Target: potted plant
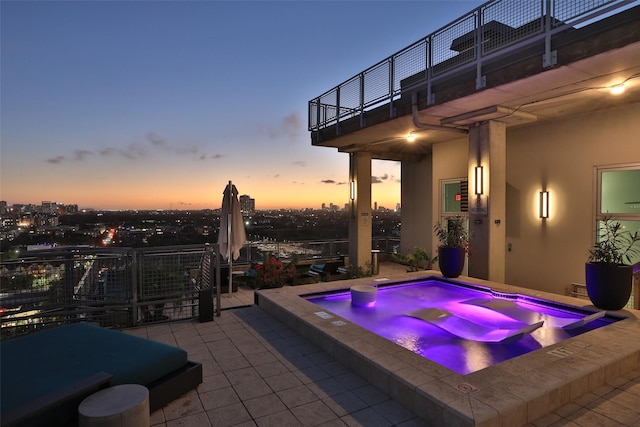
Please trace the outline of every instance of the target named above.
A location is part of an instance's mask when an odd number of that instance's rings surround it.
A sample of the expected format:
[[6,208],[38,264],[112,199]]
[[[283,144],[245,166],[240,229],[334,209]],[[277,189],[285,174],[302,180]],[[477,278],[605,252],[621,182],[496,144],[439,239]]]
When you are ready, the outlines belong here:
[[297,258],[286,264],[274,256],[268,256],[266,255],[262,264],[255,265],[257,288],[276,288],[284,286],[287,283],[292,281],[296,271]]
[[464,267],[465,257],[468,253],[469,249],[470,234],[465,227],[464,221],[462,216],[458,216],[447,219],[446,226],[438,222],[434,227],[434,232],[439,241],[438,252],[437,258],[440,270],[444,277],[458,277],[461,273]]
[[629,265],[631,258],[640,254],[640,236],[637,231],[633,233],[624,229],[619,222],[612,220],[610,216],[604,216],[601,221],[598,229],[596,242],[589,252],[588,260],[585,266],[585,274],[587,293],[591,301],[596,307],[607,310],[618,310],[623,308],[629,300],[632,288],[633,267]]
[[405,255],[397,254],[393,254],[394,258],[401,262],[401,263],[406,264],[410,267],[409,272],[413,272],[418,271],[424,265],[425,269],[430,269],[432,264],[436,261],[437,257],[431,258],[424,248],[416,246],[413,251]]

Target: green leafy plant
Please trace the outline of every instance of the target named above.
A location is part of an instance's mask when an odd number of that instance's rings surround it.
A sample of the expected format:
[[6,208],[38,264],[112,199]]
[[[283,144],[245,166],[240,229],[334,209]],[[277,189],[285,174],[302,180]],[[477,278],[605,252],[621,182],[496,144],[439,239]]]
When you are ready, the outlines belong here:
[[372,276],[373,272],[372,271],[372,266],[370,262],[366,262],[364,267],[351,264],[347,266],[346,275],[348,279],[352,279]]
[[393,254],[394,258],[401,262],[401,263],[409,265],[411,271],[418,271],[423,263],[427,264],[426,268],[430,268],[431,264],[437,261],[437,257],[432,258],[423,247],[416,246],[413,251],[405,255],[399,254]]
[[447,220],[446,225],[444,225],[439,222],[434,226],[434,233],[437,237],[439,241],[439,246],[446,247],[463,247],[468,255],[469,246],[469,242],[471,239],[471,235],[464,225],[464,220],[462,216],[455,216]]
[[638,232],[633,233],[623,228],[620,222],[612,220],[611,216],[609,215],[603,217],[598,228],[596,241],[594,245],[589,251],[588,262],[595,263],[601,263],[615,265],[622,265],[626,263],[631,263],[631,258],[640,254],[640,242],[640,236]]

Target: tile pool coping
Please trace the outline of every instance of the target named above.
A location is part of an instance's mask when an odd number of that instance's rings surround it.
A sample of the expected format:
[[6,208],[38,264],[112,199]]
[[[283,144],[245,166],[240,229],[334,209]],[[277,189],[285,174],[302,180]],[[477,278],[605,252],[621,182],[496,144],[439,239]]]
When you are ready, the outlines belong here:
[[[379,336],[302,298],[303,295],[339,290],[347,290],[353,285],[390,283],[411,280],[442,279],[438,271],[423,271],[400,275],[328,282],[255,291],[256,302],[260,308],[282,321],[348,367],[430,424],[457,426],[515,426],[527,424],[640,366],[640,311],[627,309],[611,313],[630,317],[609,325],[466,375],[459,374]],[[516,293],[575,306],[593,308],[590,301],[467,277],[452,280],[488,287],[499,292]],[[318,316],[316,312],[328,312],[332,317]]]

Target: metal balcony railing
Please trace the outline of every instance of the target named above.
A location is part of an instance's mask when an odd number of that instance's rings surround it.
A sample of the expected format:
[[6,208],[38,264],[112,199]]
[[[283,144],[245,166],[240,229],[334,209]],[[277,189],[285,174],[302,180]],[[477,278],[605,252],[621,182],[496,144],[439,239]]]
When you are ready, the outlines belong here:
[[212,278],[201,274],[203,264],[211,259],[212,249],[203,245],[193,246],[141,249],[116,248],[112,249],[88,248],[72,248],[56,250],[36,251],[24,257],[0,262],[0,308],[2,339],[30,332],[44,327],[80,321],[91,322],[105,327],[122,328],[155,321],[191,318],[198,315],[198,293],[201,288],[211,288]]
[[548,65],[552,65],[551,39],[556,34],[605,17],[619,9],[638,2],[637,0],[494,0],[486,3],[451,23],[356,75],[308,102],[308,131],[317,131],[359,116],[363,125],[365,112],[388,103],[390,118],[395,116],[393,102],[404,92],[426,87],[428,103],[432,104],[432,85],[439,80],[468,69],[476,68],[476,88],[484,87],[482,77],[483,63],[503,54],[545,40],[544,62]]
[[[215,313],[220,314],[220,288],[227,285],[219,272],[229,265],[219,257],[217,245],[187,245],[181,246],[136,249],[128,248],[64,248],[31,252],[19,258],[0,262],[0,336],[2,340],[51,326],[82,321],[117,329],[144,324],[197,318],[200,314],[200,293],[206,293]],[[233,270],[247,270],[252,263],[263,259],[265,253],[282,258],[317,261],[339,258],[348,254],[348,240],[297,242],[262,242],[245,244],[241,250],[239,259],[232,261]],[[387,252],[398,252],[399,239],[374,239],[372,248]]]

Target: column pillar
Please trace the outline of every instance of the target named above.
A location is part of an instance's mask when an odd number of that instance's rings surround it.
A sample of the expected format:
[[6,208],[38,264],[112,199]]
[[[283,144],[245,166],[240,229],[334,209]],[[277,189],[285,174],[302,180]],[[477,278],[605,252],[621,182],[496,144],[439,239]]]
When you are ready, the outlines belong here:
[[[502,283],[505,279],[506,245],[506,227],[505,223],[506,213],[506,128],[504,123],[492,121],[477,123],[469,129],[469,187],[469,227],[473,236],[470,245],[471,255],[469,259],[469,276]],[[476,167],[482,167],[482,176],[477,175]]]
[[432,226],[433,210],[434,203],[438,205],[437,196],[433,197],[433,155],[428,155],[417,162],[401,161],[401,233],[400,254],[408,254],[417,246],[425,248],[432,256],[431,251],[434,235]]
[[371,162],[372,158],[371,153],[365,152],[350,153],[350,164],[349,169],[350,183],[350,208],[349,231],[349,262],[353,265],[359,266],[364,268],[366,263],[371,261],[372,220],[371,203]]

